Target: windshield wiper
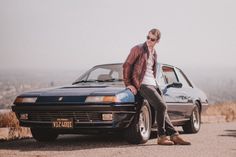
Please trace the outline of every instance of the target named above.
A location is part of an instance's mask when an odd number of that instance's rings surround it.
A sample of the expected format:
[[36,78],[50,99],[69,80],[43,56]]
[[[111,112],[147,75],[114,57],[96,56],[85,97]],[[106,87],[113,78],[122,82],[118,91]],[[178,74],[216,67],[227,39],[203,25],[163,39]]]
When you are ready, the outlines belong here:
[[82,80],[74,82],[73,81],[72,85],[76,84],[81,83],[93,82],[97,82],[97,80]]
[[102,80],[98,80],[98,82],[120,82],[124,80],[122,79],[117,79],[113,78],[113,79]]
[[80,83],[94,82],[120,82],[124,80],[122,79],[108,79],[106,80],[83,80],[77,81],[73,83],[72,84],[72,85]]

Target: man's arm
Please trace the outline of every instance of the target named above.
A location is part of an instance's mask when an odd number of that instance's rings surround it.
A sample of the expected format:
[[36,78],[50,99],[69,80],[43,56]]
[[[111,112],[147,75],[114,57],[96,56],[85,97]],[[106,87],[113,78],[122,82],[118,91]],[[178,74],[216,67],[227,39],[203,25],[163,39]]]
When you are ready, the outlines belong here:
[[131,83],[131,76],[133,68],[133,66],[139,55],[139,54],[138,50],[139,52],[138,46],[135,46],[135,47],[131,49],[130,53],[127,58],[123,65],[123,77],[125,86],[128,87],[133,86],[135,88]]

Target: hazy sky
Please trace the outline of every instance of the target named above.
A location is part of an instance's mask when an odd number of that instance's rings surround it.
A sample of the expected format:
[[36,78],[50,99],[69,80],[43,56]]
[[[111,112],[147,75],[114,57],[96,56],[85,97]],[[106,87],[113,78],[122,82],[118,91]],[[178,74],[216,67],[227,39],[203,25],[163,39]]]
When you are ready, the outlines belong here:
[[145,0],[70,0],[0,0],[0,69],[87,69],[94,65],[98,64],[118,62],[124,62],[131,48],[135,45],[144,42],[148,31],[152,28],[156,27],[160,29],[162,34],[161,40],[159,44],[156,48],[158,52],[158,61],[182,67],[188,66],[193,67],[205,66],[210,67],[217,66],[236,67],[236,0],[230,0]]

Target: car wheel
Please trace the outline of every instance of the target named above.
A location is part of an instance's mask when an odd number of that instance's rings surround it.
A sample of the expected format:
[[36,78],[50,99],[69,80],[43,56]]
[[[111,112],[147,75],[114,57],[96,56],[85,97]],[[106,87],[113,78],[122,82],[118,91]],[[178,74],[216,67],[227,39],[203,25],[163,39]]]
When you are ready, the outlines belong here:
[[140,144],[145,143],[149,140],[151,131],[151,110],[149,104],[145,101],[144,101],[141,107],[136,114],[130,126],[126,129],[125,133],[125,137],[128,142],[134,144]]
[[57,138],[59,134],[54,131],[51,129],[47,129],[35,128],[31,128],[31,132],[34,139],[40,142],[47,142],[56,140],[56,138]]
[[200,105],[196,104],[193,109],[192,112],[190,119],[183,127],[184,132],[187,133],[196,133],[200,130],[201,122],[200,114],[200,110],[198,106]]

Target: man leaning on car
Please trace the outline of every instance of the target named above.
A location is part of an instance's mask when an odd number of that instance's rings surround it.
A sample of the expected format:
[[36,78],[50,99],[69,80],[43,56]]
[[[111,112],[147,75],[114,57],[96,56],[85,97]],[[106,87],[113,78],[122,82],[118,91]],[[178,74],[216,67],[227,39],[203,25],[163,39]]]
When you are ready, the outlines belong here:
[[[158,131],[159,136],[158,137],[157,144],[162,145],[172,145],[176,144],[183,145],[190,145],[191,143],[185,140],[180,136],[178,132],[173,126],[167,113],[167,108],[166,104],[163,99],[161,92],[156,82],[156,74],[157,56],[156,51],[154,47],[160,40],[161,32],[157,29],[151,29],[148,33],[146,42],[142,44],[134,46],[131,51],[123,65],[123,73],[125,86],[135,95],[139,92],[141,96],[147,100],[150,105],[154,108],[157,113],[156,119],[157,123]],[[170,136],[170,140],[168,137],[166,136]]]

